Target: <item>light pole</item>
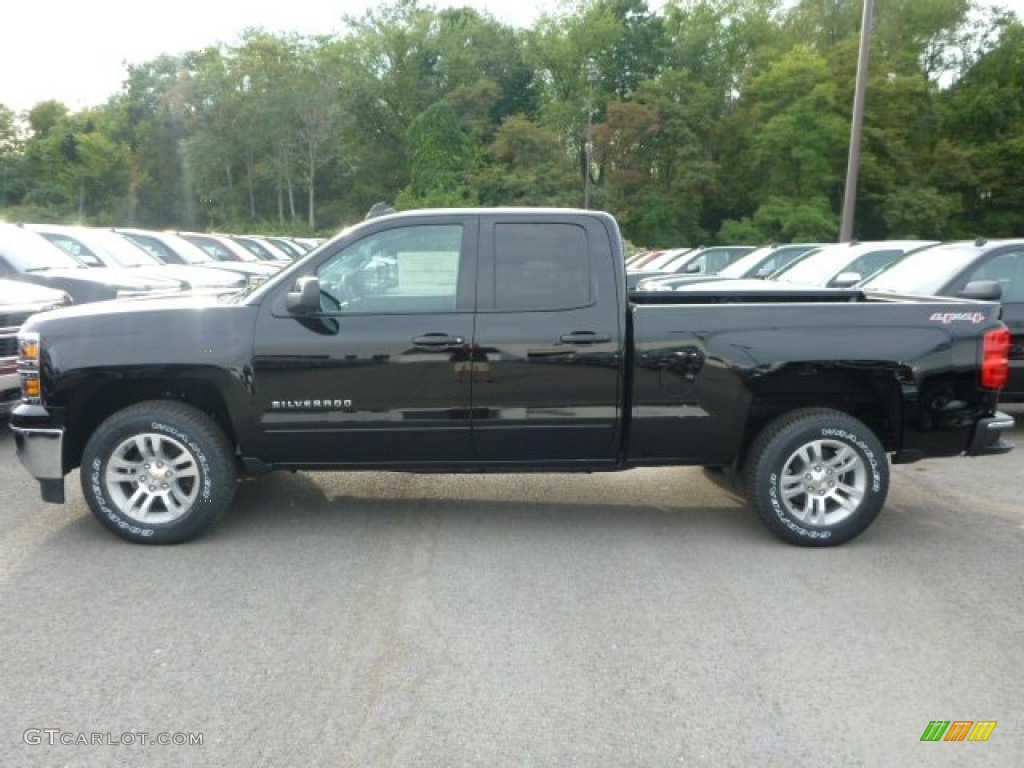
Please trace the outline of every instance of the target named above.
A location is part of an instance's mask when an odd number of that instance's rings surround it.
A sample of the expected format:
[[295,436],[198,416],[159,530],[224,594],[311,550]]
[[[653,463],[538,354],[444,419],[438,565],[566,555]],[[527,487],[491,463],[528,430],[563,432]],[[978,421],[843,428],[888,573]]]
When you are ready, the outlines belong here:
[[860,146],[868,71],[871,31],[873,16],[873,0],[863,0],[863,13],[857,71],[846,180],[839,241],[846,242],[852,238],[860,157]]
[[588,87],[587,110],[587,131],[585,151],[584,209],[589,209],[593,145],[592,133],[593,129],[592,123],[593,111],[593,85],[599,81],[599,73],[593,68],[589,68],[587,76]]

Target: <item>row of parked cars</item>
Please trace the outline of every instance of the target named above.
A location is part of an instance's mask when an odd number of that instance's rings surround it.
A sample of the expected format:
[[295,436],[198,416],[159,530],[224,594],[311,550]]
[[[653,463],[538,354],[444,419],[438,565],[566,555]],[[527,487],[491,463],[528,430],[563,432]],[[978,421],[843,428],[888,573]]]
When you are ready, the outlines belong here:
[[1000,301],[1003,320],[1011,331],[1010,378],[1001,398],[1005,401],[1024,401],[1024,239],[978,240],[943,242],[916,240],[900,240],[830,244],[810,243],[763,246],[731,246],[638,253],[627,262],[627,281],[632,291],[721,292],[758,286],[762,290],[784,291],[793,287],[858,290],[878,295],[907,296],[922,295]]
[[16,370],[18,329],[31,314],[64,306],[103,300],[200,290],[233,291],[259,283],[320,243],[317,239],[249,236],[36,224],[14,224],[0,221],[0,416],[6,415],[20,396],[20,384]]

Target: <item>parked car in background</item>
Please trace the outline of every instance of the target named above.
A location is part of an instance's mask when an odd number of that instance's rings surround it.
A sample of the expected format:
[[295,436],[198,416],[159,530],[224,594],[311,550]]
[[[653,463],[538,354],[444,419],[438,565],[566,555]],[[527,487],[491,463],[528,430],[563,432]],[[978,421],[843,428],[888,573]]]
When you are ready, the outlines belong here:
[[889,241],[859,242],[855,241],[829,245],[807,253],[793,261],[787,266],[771,274],[768,279],[800,285],[823,287],[850,287],[901,258],[911,251],[931,245],[936,245],[936,241],[914,240],[894,240]]
[[727,266],[718,273],[719,277],[740,279],[745,278],[766,278],[770,275],[784,268],[800,257],[824,246],[822,243],[797,243],[795,244],[774,244],[767,246],[763,246],[747,253],[743,257]]
[[277,268],[269,264],[244,261],[219,261],[197,245],[172,232],[143,230],[139,229],[116,229],[118,234],[130,240],[163,262],[169,264],[183,264],[224,271],[243,276],[250,285],[261,282],[271,275],[276,273]]
[[674,290],[684,285],[719,279],[752,279],[765,278],[772,273],[784,267],[802,255],[823,246],[819,243],[805,243],[801,244],[774,245],[765,246],[752,250],[726,266],[716,274],[680,274],[653,279],[650,284],[645,285],[644,290],[667,291]]
[[178,232],[181,237],[199,247],[213,258],[223,262],[245,262],[270,266],[275,274],[282,267],[281,262],[263,261],[244,247],[227,236],[207,233]]
[[625,265],[627,270],[633,269],[653,257],[662,251],[649,249],[645,249],[638,251],[631,256],[625,259]]
[[661,269],[627,274],[627,289],[632,290],[657,290],[656,285],[658,280],[679,275],[696,276],[700,275],[709,276],[715,275],[721,270],[753,250],[754,246],[716,246],[706,248],[689,250],[674,259]]
[[283,237],[278,237],[268,236],[264,238],[285,253],[293,260],[297,260],[312,249],[291,239]]
[[177,291],[181,285],[180,281],[147,277],[128,270],[117,268],[94,269],[84,266],[39,234],[12,224],[0,222],[0,278],[14,278],[26,282],[58,289],[70,295],[75,304],[119,298]]
[[118,267],[136,271],[142,275],[179,281],[181,289],[236,289],[244,287],[247,281],[240,275],[212,271],[187,265],[165,264],[134,243],[108,229],[44,224],[36,224],[27,226],[45,237],[81,263],[93,267]]
[[239,244],[259,259],[283,267],[288,265],[293,261],[289,255],[276,246],[257,236],[237,235],[229,235],[230,239]]
[[696,249],[685,247],[687,248],[679,248],[669,249],[653,252],[651,257],[640,262],[628,268],[626,272],[633,272],[642,271],[650,273],[661,269],[674,262],[681,257]]
[[0,418],[6,418],[20,398],[21,383],[17,368],[18,350],[17,334],[22,324],[34,314],[71,305],[72,301],[69,295],[63,291],[14,280],[0,279]]
[[859,284],[864,291],[902,295],[926,295],[999,300],[1002,304],[1002,319],[1011,332],[1010,364],[1009,380],[1001,396],[1003,401],[1024,402],[1024,239],[992,240],[980,239],[942,244],[913,252]]
[[314,237],[294,237],[290,239],[301,245],[305,245],[310,251],[316,249],[316,248],[328,241],[324,238]]

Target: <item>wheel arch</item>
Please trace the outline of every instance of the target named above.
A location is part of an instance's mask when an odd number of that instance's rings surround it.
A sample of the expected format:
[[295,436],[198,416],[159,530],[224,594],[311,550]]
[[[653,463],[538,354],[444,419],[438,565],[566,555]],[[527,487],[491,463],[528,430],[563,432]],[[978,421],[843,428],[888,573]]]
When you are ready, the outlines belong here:
[[153,400],[164,400],[188,404],[208,415],[224,433],[232,444],[238,444],[235,429],[221,388],[212,380],[198,376],[173,377],[105,378],[100,381],[82,382],[72,390],[65,413],[65,438],[63,448],[63,461],[66,472],[79,466],[85,445],[99,425],[113,414],[136,403]]
[[825,408],[844,413],[864,423],[878,438],[887,453],[899,450],[903,440],[903,420],[905,389],[909,373],[900,368],[882,367],[850,370],[842,365],[826,369],[805,368],[785,370],[759,381],[752,389],[753,393],[735,466],[742,467],[752,444],[766,427],[787,413],[803,409]]

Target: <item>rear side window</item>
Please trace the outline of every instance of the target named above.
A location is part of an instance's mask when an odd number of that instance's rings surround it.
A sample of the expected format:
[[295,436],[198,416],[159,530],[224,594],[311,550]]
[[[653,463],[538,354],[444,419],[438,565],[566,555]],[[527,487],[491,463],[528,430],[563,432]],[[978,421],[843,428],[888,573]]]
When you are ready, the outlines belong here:
[[589,305],[593,300],[590,254],[585,230],[578,225],[559,223],[502,223],[495,226],[495,310],[502,311],[544,310],[572,309]]

